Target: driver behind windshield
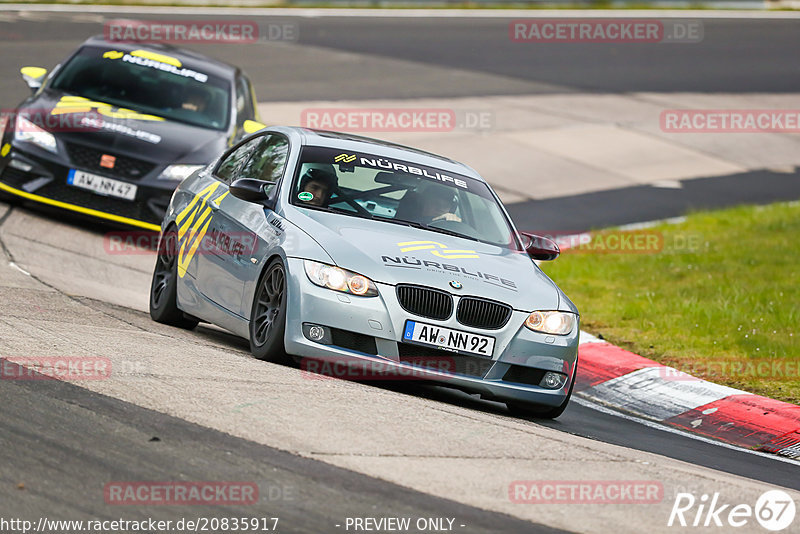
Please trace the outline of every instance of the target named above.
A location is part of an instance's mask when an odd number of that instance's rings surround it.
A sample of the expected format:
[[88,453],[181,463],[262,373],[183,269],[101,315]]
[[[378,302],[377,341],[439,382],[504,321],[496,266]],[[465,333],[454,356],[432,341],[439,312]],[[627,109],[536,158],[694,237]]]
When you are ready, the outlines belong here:
[[191,88],[186,91],[186,95],[181,107],[186,110],[194,111],[202,113],[205,112],[208,102],[208,96],[204,90],[197,88]]
[[329,171],[318,168],[310,168],[300,179],[298,198],[302,204],[319,207],[327,207],[331,196],[338,184],[338,180],[337,175]]
[[447,221],[462,222],[462,219],[454,212],[457,206],[457,200],[454,192],[450,189],[438,186],[431,186],[422,192],[421,204],[420,223],[427,224],[438,221]]

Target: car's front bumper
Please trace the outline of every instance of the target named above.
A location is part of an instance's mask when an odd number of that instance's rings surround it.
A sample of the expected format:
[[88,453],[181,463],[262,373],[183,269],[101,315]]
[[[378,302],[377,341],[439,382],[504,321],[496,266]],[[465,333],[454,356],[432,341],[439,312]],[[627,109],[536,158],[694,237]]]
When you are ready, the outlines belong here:
[[[430,380],[496,400],[538,404],[555,407],[564,403],[575,374],[579,332],[578,325],[568,336],[550,336],[533,332],[522,326],[527,313],[515,311],[505,327],[493,331],[466,327],[452,318],[446,321],[437,321],[415,316],[403,310],[398,301],[394,286],[377,283],[381,295],[374,297],[356,297],[316,286],[309,281],[303,269],[303,259],[289,258],[288,263],[288,300],[285,342],[287,353],[330,363],[328,365],[304,364],[305,369],[352,379]],[[488,336],[495,337],[495,352],[491,359],[479,356],[463,356],[439,349],[407,344],[402,339],[406,320],[413,320]],[[326,339],[324,343],[312,341],[307,335],[309,325],[319,325],[339,333],[338,339]],[[569,378],[559,389],[548,389],[538,384],[546,371],[562,373]]]
[[[177,184],[143,177],[137,180],[126,179],[115,175],[107,175],[111,179],[137,185],[136,198],[131,201],[97,194],[67,184],[67,177],[71,168],[102,175],[103,173],[74,164],[65,155],[49,153],[36,147],[11,143],[0,161],[0,191],[31,201],[124,225],[158,231],[172,193]],[[30,170],[22,170],[11,165],[12,160],[30,166]]]

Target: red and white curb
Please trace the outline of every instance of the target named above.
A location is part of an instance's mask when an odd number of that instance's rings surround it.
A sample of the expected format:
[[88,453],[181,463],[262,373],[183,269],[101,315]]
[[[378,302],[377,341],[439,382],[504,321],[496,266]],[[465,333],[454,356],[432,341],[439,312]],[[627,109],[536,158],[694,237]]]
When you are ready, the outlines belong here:
[[574,393],[583,399],[643,418],[748,449],[773,453],[793,458],[800,458],[800,406],[756,395],[703,380],[622,349],[581,331],[578,373]]

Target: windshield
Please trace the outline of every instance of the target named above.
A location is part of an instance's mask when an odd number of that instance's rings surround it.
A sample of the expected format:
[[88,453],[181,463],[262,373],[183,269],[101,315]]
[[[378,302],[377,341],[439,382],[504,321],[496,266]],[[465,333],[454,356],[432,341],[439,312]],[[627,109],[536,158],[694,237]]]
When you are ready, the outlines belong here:
[[103,103],[205,128],[224,130],[228,127],[230,85],[227,80],[188,68],[177,58],[141,50],[126,53],[84,46],[59,72],[50,87],[55,89]]
[[400,160],[392,160],[364,153],[346,153],[339,149],[305,147],[302,152],[291,196],[293,204],[302,207],[317,209],[412,226],[506,247],[519,248],[514,233],[498,203],[485,183],[462,175]]

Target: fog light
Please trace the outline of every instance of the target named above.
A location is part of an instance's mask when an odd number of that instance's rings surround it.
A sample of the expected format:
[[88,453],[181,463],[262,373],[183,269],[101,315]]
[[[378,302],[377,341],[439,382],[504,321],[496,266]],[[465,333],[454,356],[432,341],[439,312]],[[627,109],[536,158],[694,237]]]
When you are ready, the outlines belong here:
[[540,383],[540,386],[550,389],[557,389],[561,388],[564,384],[566,380],[566,375],[560,373],[552,372],[546,372]]
[[317,326],[310,326],[308,333],[308,337],[313,341],[321,341],[325,335],[325,331],[323,327]]
[[9,162],[10,167],[20,170],[24,172],[28,172],[32,170],[33,166],[27,163],[14,159]]

